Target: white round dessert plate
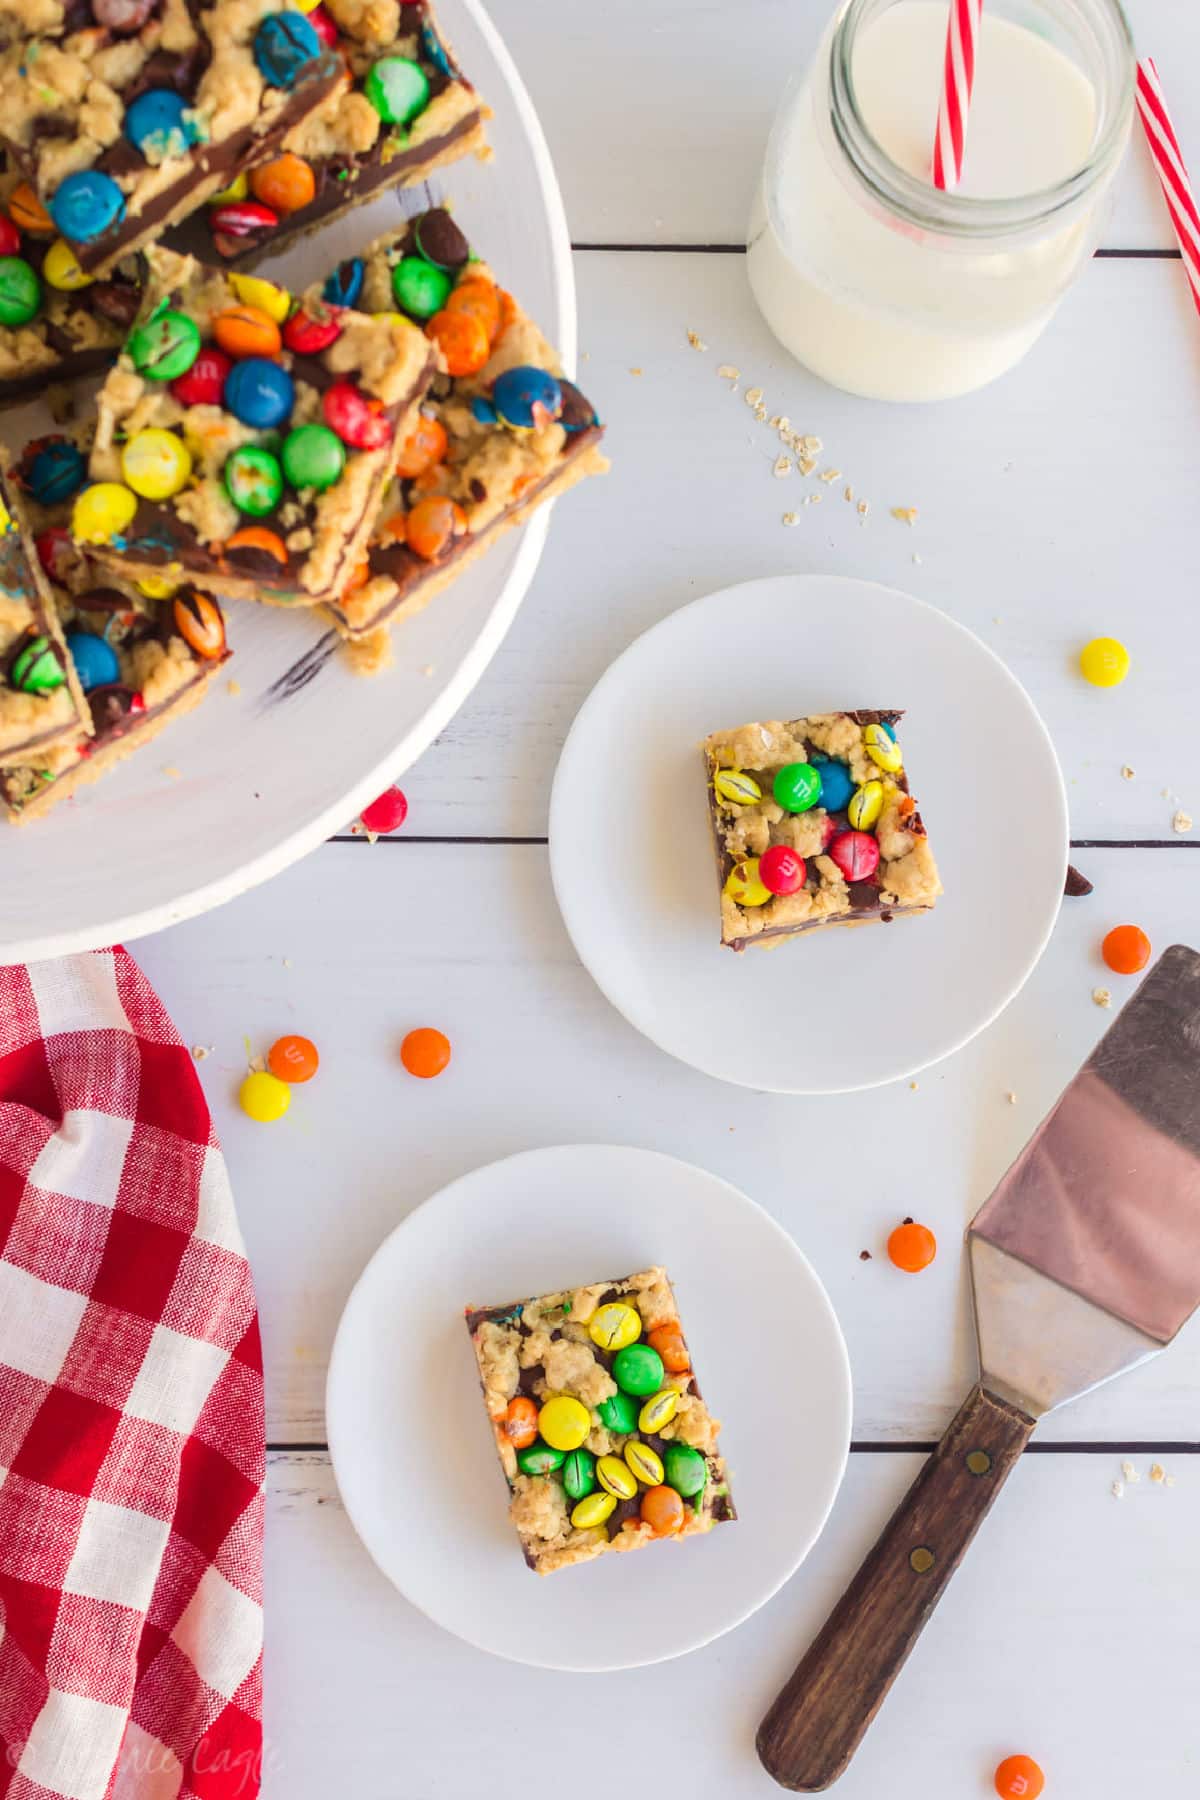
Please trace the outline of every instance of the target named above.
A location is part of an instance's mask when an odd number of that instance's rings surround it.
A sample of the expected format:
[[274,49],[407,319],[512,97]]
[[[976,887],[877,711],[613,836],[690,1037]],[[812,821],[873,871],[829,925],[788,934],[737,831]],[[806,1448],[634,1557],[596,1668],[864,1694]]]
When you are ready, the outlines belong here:
[[[550,807],[550,861],[559,906],[579,956],[613,1006],[660,1048],[714,1077],[760,1090],[814,1094],[867,1088],[909,1075],[958,1049],[993,1020],[1021,988],[1046,946],[1062,897],[1068,846],[1066,793],[1051,740],[1028,696],[990,649],[952,619],[903,592],[863,581],[824,575],[786,575],[728,588],[680,609],[637,640],[603,675],[574,721],[559,763]],[[946,889],[933,911],[882,923],[814,931],[737,954],[720,944],[718,880],[700,744],[710,733],[744,724],[854,708],[904,709],[899,732],[909,776]]]
[[[511,531],[423,612],[395,629],[395,666],[373,679],[354,675],[340,653],[324,660],[308,656],[329,629],[318,617],[233,602],[224,608],[233,657],[200,705],[98,781],[5,837],[0,913],[0,962],[55,955],[135,937],[206,910],[276,873],[344,826],[425,749],[472,690],[510,625],[538,563],[548,520],[544,509],[524,531]],[[439,0],[439,18],[467,74],[495,112],[487,131],[497,159],[492,167],[468,157],[407,195],[386,194],[255,270],[298,290],[432,200],[450,200],[466,233],[574,368],[575,304],[568,234],[554,172],[532,104],[511,60],[478,0]],[[3,441],[15,448],[54,426],[41,407],[6,414]],[[300,678],[314,660],[321,665],[306,683]]]
[[[821,1282],[789,1235],[752,1200],[714,1175],[665,1155],[628,1147],[568,1145],[530,1151],[476,1170],[425,1201],[385,1240],[354,1287],[338,1329],[327,1385],[328,1436],[341,1496],[357,1531],[381,1570],[413,1605],[467,1642],[513,1661],[570,1671],[606,1671],[661,1661],[700,1647],[740,1623],[775,1593],[802,1561],[822,1529],[844,1473],[851,1435],[851,1376],[842,1334]],[[703,1395],[718,1417],[738,1518],[706,1534],[537,1576],[524,1564],[463,1312],[631,1274],[658,1263],[669,1271]]]

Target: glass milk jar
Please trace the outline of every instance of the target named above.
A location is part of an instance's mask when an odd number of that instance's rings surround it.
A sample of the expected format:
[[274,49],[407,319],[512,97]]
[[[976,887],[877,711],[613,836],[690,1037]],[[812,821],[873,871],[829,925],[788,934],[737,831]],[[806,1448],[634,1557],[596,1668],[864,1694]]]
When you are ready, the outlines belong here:
[[1118,0],[986,0],[981,16],[962,185],[946,193],[932,186],[931,165],[946,42],[947,0],[846,0],[832,20],[810,69],[790,85],[773,128],[749,228],[748,273],[755,297],[772,331],[799,360],[840,388],[877,399],[929,402],[973,391],[1013,366],[1035,341],[1096,241],[1110,184],[1127,142],[1132,112],[1134,57],[1129,29]]

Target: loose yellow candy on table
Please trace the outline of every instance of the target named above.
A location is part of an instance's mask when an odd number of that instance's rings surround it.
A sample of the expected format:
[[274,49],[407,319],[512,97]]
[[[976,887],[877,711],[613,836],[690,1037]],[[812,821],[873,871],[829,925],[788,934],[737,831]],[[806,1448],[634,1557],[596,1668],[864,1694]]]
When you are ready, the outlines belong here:
[[633,1306],[620,1303],[610,1303],[600,1307],[589,1322],[588,1329],[591,1339],[600,1349],[610,1352],[615,1352],[635,1342],[640,1335],[642,1328],[640,1316]]
[[637,1480],[627,1462],[614,1455],[607,1455],[599,1458],[596,1467],[596,1475],[602,1489],[622,1500],[633,1498],[637,1491]]
[[764,905],[771,899],[772,894],[759,877],[759,859],[752,858],[736,865],[730,872],[724,885],[724,891],[737,905],[754,907]]
[[127,487],[115,482],[99,482],[85,489],[75,500],[72,516],[72,536],[86,543],[103,544],[120,534],[132,522],[137,510],[137,496]]
[[1087,643],[1080,655],[1080,667],[1082,675],[1090,684],[1101,687],[1113,687],[1123,682],[1129,672],[1130,660],[1129,652],[1120,641],[1110,637],[1099,637]]
[[253,1072],[244,1079],[239,1090],[239,1103],[243,1111],[256,1122],[274,1122],[288,1111],[291,1101],[291,1093],[288,1085],[269,1073]]
[[762,799],[761,787],[753,778],[738,770],[719,770],[714,777],[714,788],[719,798],[731,804],[747,805],[754,804]]
[[664,1467],[661,1459],[652,1447],[637,1440],[632,1440],[626,1444],[624,1451],[624,1459],[637,1479],[649,1486],[661,1486],[664,1481]]
[[192,458],[184,442],[176,433],[160,428],[149,428],[137,433],[124,447],[121,460],[122,473],[127,484],[137,495],[152,501],[162,501],[180,492],[186,486],[192,472]]
[[855,830],[868,831],[873,827],[881,814],[884,798],[884,788],[881,781],[870,780],[858,788],[848,803],[847,815],[850,826]]
[[597,1491],[587,1496],[576,1504],[570,1515],[571,1525],[576,1529],[584,1530],[594,1528],[604,1524],[616,1508],[617,1500],[613,1494],[601,1491]]
[[641,1409],[638,1421],[639,1430],[646,1434],[655,1434],[675,1417],[679,1402],[679,1392],[674,1388],[664,1388],[649,1399]]
[[59,239],[50,246],[43,261],[42,276],[48,285],[59,291],[75,291],[91,285],[96,278],[84,272],[80,266],[75,254],[64,240]]
[[902,754],[899,746],[882,724],[870,723],[863,728],[863,744],[870,759],[883,771],[893,773],[902,768]]
[[275,324],[282,324],[291,312],[292,298],[288,291],[259,277],[235,273],[230,276],[230,282],[239,299],[245,304],[257,307],[268,315]]
[[553,1449],[569,1452],[583,1445],[591,1428],[591,1419],[588,1409],[577,1399],[568,1395],[558,1395],[547,1400],[540,1409],[538,1420],[539,1432],[545,1442]]

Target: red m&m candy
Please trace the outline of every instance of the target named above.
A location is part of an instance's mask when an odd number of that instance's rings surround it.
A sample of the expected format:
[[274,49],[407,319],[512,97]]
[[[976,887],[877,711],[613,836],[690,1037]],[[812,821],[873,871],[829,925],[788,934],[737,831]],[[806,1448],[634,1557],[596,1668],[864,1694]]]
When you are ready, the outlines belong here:
[[274,229],[279,223],[278,214],[266,205],[256,201],[237,201],[213,209],[209,216],[209,223],[213,233],[239,237],[249,237],[257,231]]
[[199,354],[189,369],[170,383],[171,392],[181,405],[188,407],[195,405],[217,405],[221,403],[225,380],[233,366],[231,358],[215,347],[205,347]]
[[20,233],[17,227],[7,215],[0,213],[0,256],[6,257],[19,255],[21,243]]
[[397,787],[393,786],[364,808],[360,816],[362,824],[366,830],[375,834],[386,834],[401,827],[407,816],[408,804],[404,793]]
[[765,851],[759,859],[759,877],[763,884],[773,894],[785,895],[796,892],[804,885],[806,878],[806,867],[804,859],[790,846],[778,843]]
[[343,442],[353,447],[365,450],[381,449],[390,442],[392,431],[391,423],[384,414],[380,402],[371,400],[349,381],[337,381],[324,394],[322,408],[325,421]]
[[873,835],[862,831],[844,830],[835,837],[829,847],[828,854],[848,883],[870,880],[879,866],[880,856],[878,841]]
[[332,49],[338,45],[339,39],[338,28],[332,17],[320,3],[309,9],[306,15],[310,24],[326,47]]
[[327,307],[318,304],[312,312],[300,308],[286,323],[282,332],[284,346],[295,354],[314,355],[331,345],[342,333],[341,308]]

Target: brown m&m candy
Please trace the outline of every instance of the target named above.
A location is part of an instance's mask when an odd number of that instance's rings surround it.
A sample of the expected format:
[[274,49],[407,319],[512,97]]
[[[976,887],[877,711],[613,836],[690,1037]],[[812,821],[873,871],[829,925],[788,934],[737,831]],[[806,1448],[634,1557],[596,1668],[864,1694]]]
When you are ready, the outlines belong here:
[[413,231],[416,248],[426,261],[443,270],[455,270],[466,264],[470,255],[469,241],[446,209],[438,207],[430,210],[416,220]]

